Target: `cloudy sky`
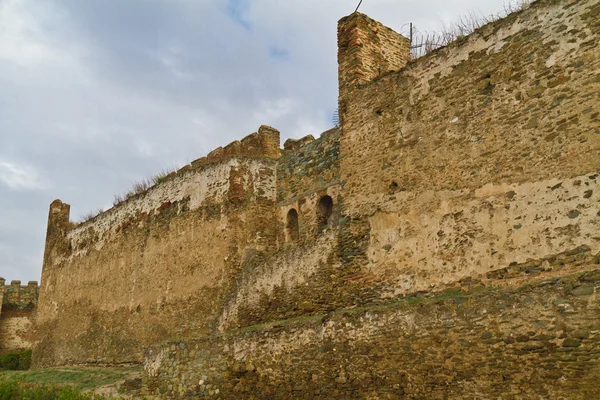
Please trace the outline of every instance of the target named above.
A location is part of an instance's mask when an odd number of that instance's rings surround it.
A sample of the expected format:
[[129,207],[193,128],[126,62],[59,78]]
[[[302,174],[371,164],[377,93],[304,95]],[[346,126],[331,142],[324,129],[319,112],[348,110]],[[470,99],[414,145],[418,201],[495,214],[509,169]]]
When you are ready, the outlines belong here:
[[[110,207],[115,194],[127,192],[133,182],[170,167],[184,165],[218,147],[255,131],[263,123],[280,129],[283,140],[311,134],[316,135],[332,126],[331,119],[337,103],[336,20],[354,11],[357,0],[0,0],[0,277],[25,281],[40,279],[48,206],[57,197],[71,205],[71,219],[76,220],[89,210]],[[501,11],[507,0],[364,0],[359,10],[399,31],[407,32],[407,23],[412,22],[421,30],[435,30],[471,12],[487,14]]]

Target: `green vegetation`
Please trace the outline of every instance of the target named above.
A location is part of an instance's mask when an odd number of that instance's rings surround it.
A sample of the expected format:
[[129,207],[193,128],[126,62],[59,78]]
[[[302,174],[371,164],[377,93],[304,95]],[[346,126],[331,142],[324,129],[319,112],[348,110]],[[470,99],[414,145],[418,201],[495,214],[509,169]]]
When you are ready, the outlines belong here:
[[11,353],[1,356],[0,357],[0,370],[28,370],[30,366],[31,362],[31,350],[27,350],[20,353]]
[[3,371],[0,375],[0,400],[18,399],[35,400],[96,400],[122,397],[123,392],[120,388],[124,381],[139,379],[141,369],[134,367],[105,367],[99,368],[81,367],[79,368],[53,368],[41,370],[19,371]]
[[[25,384],[32,384],[46,386],[67,386],[80,391],[90,391],[102,387],[112,385],[116,385],[123,380],[139,374],[139,369],[122,367],[120,368],[53,368],[40,370],[20,371],[6,371],[1,374],[0,379],[15,381]],[[4,399],[0,395],[0,400]]]
[[[169,176],[177,172],[178,168],[174,167],[172,168],[164,169],[150,178],[146,178],[134,183],[131,189],[125,195],[115,195],[113,199],[113,206],[116,206],[139,194],[146,192],[152,187],[160,184],[166,181]],[[78,223],[86,222],[94,218],[105,211],[101,208],[91,211],[80,216]]]
[[270,329],[275,326],[284,327],[290,325],[297,324],[301,324],[307,322],[314,322],[322,319],[326,314],[314,314],[310,315],[296,317],[280,320],[269,322],[262,323],[244,327],[229,330],[224,334],[228,335],[240,333],[249,332],[261,331],[265,329]]
[[14,399],[31,400],[81,400],[104,399],[106,397],[92,394],[84,394],[77,390],[70,387],[62,387],[23,383],[15,380],[7,380],[0,377],[0,400],[10,400]]
[[160,184],[165,181],[166,181],[167,177],[173,173],[176,173],[178,169],[177,167],[174,167],[170,169],[165,169],[160,172],[154,176],[152,178],[153,183],[156,184]]
[[100,214],[104,212],[105,211],[101,208],[98,208],[98,209],[91,211],[81,215],[79,219],[80,222],[85,222],[90,220],[94,218]]
[[160,172],[148,179],[143,179],[133,184],[132,189],[128,191],[125,195],[115,195],[113,201],[113,205],[116,206],[139,194],[146,192],[149,189],[154,186],[162,183],[166,181],[168,176],[172,174],[177,172],[178,168],[174,167],[169,169],[164,169]]

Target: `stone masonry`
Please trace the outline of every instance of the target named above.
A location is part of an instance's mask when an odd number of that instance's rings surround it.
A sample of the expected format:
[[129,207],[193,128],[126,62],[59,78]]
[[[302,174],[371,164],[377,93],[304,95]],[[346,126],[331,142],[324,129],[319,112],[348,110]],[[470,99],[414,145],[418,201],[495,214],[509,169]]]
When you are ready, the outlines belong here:
[[29,349],[33,347],[33,324],[37,307],[39,287],[36,281],[30,281],[27,286],[22,286],[20,281],[12,281],[10,285],[5,285],[5,279],[0,277],[0,354],[4,353]]

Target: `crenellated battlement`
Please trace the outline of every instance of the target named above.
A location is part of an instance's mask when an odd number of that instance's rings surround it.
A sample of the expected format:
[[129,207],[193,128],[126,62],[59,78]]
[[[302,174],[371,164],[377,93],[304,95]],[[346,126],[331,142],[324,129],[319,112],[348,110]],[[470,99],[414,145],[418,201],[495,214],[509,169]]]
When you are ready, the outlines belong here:
[[12,280],[9,285],[5,285],[5,279],[0,277],[0,294],[3,298],[0,302],[0,312],[11,311],[34,311],[37,306],[39,290],[39,286],[37,281],[29,281],[27,285],[22,285],[20,280]]
[[280,141],[280,132],[275,128],[265,125],[261,125],[257,132],[252,133],[240,140],[236,140],[223,147],[221,146],[211,151],[205,156],[195,160],[168,175],[165,180],[169,180],[182,175],[192,170],[196,170],[211,165],[224,162],[234,158],[245,158],[258,159],[262,158],[269,159],[277,159],[281,156]]
[[241,157],[248,158],[264,158],[277,159],[281,156],[280,143],[280,132],[271,126],[262,125],[257,132],[251,134],[240,140],[236,140],[223,147],[219,147],[211,152],[206,156],[193,161],[190,165],[194,168],[199,168],[211,164],[221,162],[228,159]]
[[313,135],[307,135],[299,139],[293,139],[291,138],[287,140],[284,144],[284,151],[286,152],[290,152],[298,150],[303,147],[309,143],[313,142],[315,139]]
[[27,285],[22,285],[20,280],[13,280],[7,286],[5,279],[0,277],[0,354],[19,351],[26,349],[30,349],[33,345],[32,335],[33,329],[33,323],[36,313],[38,304],[39,288],[37,281],[29,281]]

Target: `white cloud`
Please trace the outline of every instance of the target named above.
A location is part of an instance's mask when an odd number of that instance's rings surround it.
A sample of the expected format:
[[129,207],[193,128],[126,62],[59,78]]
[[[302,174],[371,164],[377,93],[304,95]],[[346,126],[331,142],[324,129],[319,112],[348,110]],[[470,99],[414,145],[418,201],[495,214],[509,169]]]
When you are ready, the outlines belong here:
[[298,108],[297,102],[295,99],[287,98],[271,100],[262,100],[254,115],[257,120],[271,121],[280,119],[286,117],[291,116],[294,110]]
[[65,58],[50,44],[50,38],[44,35],[42,24],[49,19],[58,20],[59,16],[49,4],[40,3],[30,4],[25,0],[3,0],[0,4],[0,61],[10,62],[25,68],[36,68],[48,63],[59,62]]
[[42,189],[43,186],[38,173],[31,166],[21,166],[5,161],[0,161],[0,181],[12,189]]

